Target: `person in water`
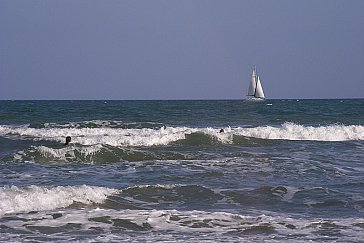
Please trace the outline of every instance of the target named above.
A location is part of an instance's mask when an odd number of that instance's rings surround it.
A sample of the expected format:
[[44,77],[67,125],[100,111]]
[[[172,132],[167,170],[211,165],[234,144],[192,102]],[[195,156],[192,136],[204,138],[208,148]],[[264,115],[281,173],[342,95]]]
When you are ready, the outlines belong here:
[[71,138],[72,137],[68,136],[66,137],[66,141],[64,145],[69,145],[70,141],[71,143]]
[[220,129],[220,133],[224,133],[224,129]]

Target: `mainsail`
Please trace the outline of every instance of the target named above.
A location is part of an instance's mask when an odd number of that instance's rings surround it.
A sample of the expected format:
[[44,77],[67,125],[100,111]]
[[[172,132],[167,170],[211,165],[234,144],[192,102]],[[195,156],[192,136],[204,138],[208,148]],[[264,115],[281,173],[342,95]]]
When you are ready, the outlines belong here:
[[250,83],[248,92],[248,96],[252,96],[252,97],[260,99],[264,99],[265,98],[263,89],[261,83],[261,82],[258,75],[257,74],[256,67],[254,66]]

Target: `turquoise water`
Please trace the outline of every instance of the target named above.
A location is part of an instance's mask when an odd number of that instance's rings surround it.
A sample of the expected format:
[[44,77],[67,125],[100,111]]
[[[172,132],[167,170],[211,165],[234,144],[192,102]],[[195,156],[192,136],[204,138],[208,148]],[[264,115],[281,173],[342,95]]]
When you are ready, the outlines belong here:
[[[215,101],[0,101],[0,241],[23,241],[92,242],[107,241],[181,241],[198,242],[209,241],[226,242],[277,241],[320,242],[324,241],[359,242],[364,236],[364,100],[267,100],[263,102],[250,102],[237,100]],[[72,136],[71,144],[64,146],[65,136]]]

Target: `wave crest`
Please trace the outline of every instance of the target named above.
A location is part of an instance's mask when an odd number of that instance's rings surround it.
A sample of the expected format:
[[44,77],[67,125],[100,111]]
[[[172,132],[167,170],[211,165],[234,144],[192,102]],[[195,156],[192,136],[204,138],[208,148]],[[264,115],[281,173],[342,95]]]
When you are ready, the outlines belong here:
[[335,141],[364,140],[364,126],[358,125],[332,125],[312,127],[287,122],[278,127],[269,126],[249,127],[237,127],[235,128],[225,127],[223,133],[220,133],[220,128],[213,128],[209,127],[203,128],[179,127],[141,128],[123,128],[103,127],[61,128],[57,127],[37,128],[33,128],[26,126],[12,126],[0,125],[0,136],[6,137],[14,139],[41,141],[49,141],[63,143],[66,136],[72,136],[72,143],[79,144],[86,146],[93,145],[107,145],[115,147],[156,146],[164,146],[179,141],[189,145],[213,145],[217,143],[221,143],[225,144],[234,143],[234,136],[250,137],[254,138],[272,140],[292,140]]
[[101,203],[109,196],[118,192],[118,190],[108,188],[93,186],[81,185],[83,186],[59,186],[51,188],[36,186],[33,185],[26,188],[21,188],[14,186],[0,188],[0,215],[12,213],[50,210],[60,208],[64,208],[69,206],[76,202],[89,205],[95,203]]
[[299,125],[292,123],[287,122],[278,127],[274,127],[270,126],[250,128],[236,128],[236,134],[244,136],[259,138],[264,139],[274,139],[297,140],[304,140],[327,141],[337,141],[360,140],[364,140],[364,126],[356,125],[332,125],[315,127],[311,126],[307,126]]

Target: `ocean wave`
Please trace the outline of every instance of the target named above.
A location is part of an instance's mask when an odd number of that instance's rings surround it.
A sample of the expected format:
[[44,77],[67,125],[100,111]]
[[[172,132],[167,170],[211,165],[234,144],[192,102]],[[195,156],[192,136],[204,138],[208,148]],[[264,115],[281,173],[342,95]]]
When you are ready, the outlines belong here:
[[78,128],[76,129],[85,128],[113,128],[132,129],[149,128],[154,129],[158,129],[164,126],[163,125],[162,123],[154,122],[127,122],[115,120],[88,120],[90,121],[71,122],[62,124],[54,123],[34,124],[30,124],[29,127],[34,128]]
[[[290,241],[301,242],[314,241],[333,241],[358,242],[364,237],[363,220],[359,218],[332,218],[328,219],[314,218],[305,218],[300,215],[280,215],[266,211],[259,214],[242,214],[219,211],[211,212],[196,210],[191,211],[167,210],[125,210],[103,209],[71,209],[49,212],[40,212],[30,215],[19,215],[15,218],[9,218],[3,225],[11,229],[23,230],[35,234],[44,234],[52,236],[62,237],[66,241],[79,236],[73,232],[79,232],[81,236],[89,235],[93,240],[102,241],[134,240],[137,234],[139,240],[148,241],[153,237],[157,242],[166,239],[175,240],[199,242],[203,239],[207,242],[215,241],[240,242],[265,241],[268,234],[273,241]],[[151,230],[154,234],[142,234]],[[124,234],[130,231],[134,234]],[[8,238],[14,237],[9,234]],[[94,234],[96,228],[98,233]],[[2,240],[7,236],[3,235]]]
[[187,155],[172,151],[165,151],[157,152],[142,150],[134,148],[117,147],[106,145],[97,144],[95,145],[82,146],[78,145],[64,146],[60,148],[53,148],[49,146],[31,146],[28,148],[17,152],[13,157],[9,157],[9,160],[24,162],[33,162],[42,163],[55,162],[88,163],[92,164],[107,163],[126,161],[132,162],[133,161],[162,160],[182,160],[187,158]]
[[273,139],[296,140],[304,140],[327,141],[337,141],[360,140],[364,140],[364,126],[356,125],[338,125],[318,126],[318,127],[298,125],[293,123],[286,122],[279,127],[274,127],[270,126],[250,128],[235,128],[235,134],[245,136],[258,138],[265,139]]
[[[363,219],[359,217],[337,217],[323,218],[292,213],[267,211],[259,209],[259,202],[263,200],[270,205],[274,204],[274,200],[279,200],[283,203],[294,203],[298,194],[313,190],[319,196],[327,190],[323,188],[300,189],[286,186],[268,187],[262,187],[250,190],[243,190],[235,194],[228,190],[215,190],[197,185],[173,184],[158,184],[154,185],[144,184],[127,187],[122,190],[90,186],[68,186],[48,187],[32,186],[24,188],[14,187],[6,187],[0,188],[0,217],[6,216],[6,220],[2,221],[2,227],[6,227],[6,234],[0,234],[0,240],[15,239],[11,232],[25,231],[33,236],[44,234],[50,237],[62,237],[66,241],[71,238],[88,236],[109,235],[109,240],[116,241],[129,236],[125,232],[131,232],[133,236],[138,233],[152,232],[157,240],[166,239],[161,237],[167,234],[176,235],[183,233],[184,240],[193,238],[198,239],[208,236],[210,240],[229,241],[253,240],[265,239],[268,235],[279,241],[311,241],[316,239],[354,241],[364,238]],[[221,207],[216,211],[202,210],[208,205],[218,203],[225,202],[244,204],[248,200],[253,200],[249,205],[254,205],[253,209],[225,210]],[[187,200],[190,206],[184,206]],[[96,238],[101,241],[107,238]],[[82,204],[82,206],[72,206],[76,204]],[[150,238],[150,233],[144,235]],[[86,206],[96,204],[90,208]]]
[[142,185],[134,186],[124,189],[121,195],[124,197],[132,198],[138,200],[139,202],[152,203],[166,204],[173,203],[181,204],[185,203],[200,204],[211,204],[216,203],[224,197],[213,190],[202,186],[196,185],[188,185],[170,184],[165,185]]
[[223,189],[213,189],[198,185],[169,184],[163,185],[138,185],[125,188],[119,196],[127,198],[131,201],[135,200],[136,205],[143,207],[154,204],[159,206],[163,205],[167,206],[176,204],[180,206],[184,204],[193,205],[197,207],[205,205],[216,205],[228,203],[250,207],[254,204],[254,208],[266,205],[291,205],[292,209],[297,208],[302,208],[313,207],[317,208],[330,207],[335,207],[339,208],[343,207],[350,208],[359,212],[363,211],[362,205],[363,201],[362,197],[354,194],[335,191],[324,188],[299,188],[285,185],[272,187],[273,186],[265,186],[256,188],[235,190]]
[[196,133],[204,134],[204,136],[212,136],[216,140],[223,142],[227,142],[231,141],[231,134],[219,134],[218,129],[208,128],[171,127],[162,127],[159,129],[146,128],[136,129],[110,128],[31,128],[27,126],[12,126],[0,125],[0,136],[11,137],[17,139],[32,139],[36,141],[44,140],[63,143],[66,136],[72,136],[72,143],[84,145],[90,145],[101,144],[119,147],[132,146],[150,146],[167,145],[173,142],[186,139],[186,136]]
[[12,126],[0,125],[0,135],[18,139],[32,139],[37,141],[42,140],[48,141],[63,142],[66,136],[72,136],[72,143],[87,145],[104,144],[114,146],[143,146],[164,145],[182,139],[184,139],[186,134],[189,134],[196,130],[182,127],[175,128],[171,127],[158,129],[145,128],[137,129],[109,128],[31,128],[27,126]]
[[64,208],[70,206],[74,203],[88,204],[88,205],[96,203],[97,204],[101,203],[109,196],[118,192],[118,190],[108,188],[84,185],[80,186],[65,186],[50,187],[33,186],[35,185],[24,188],[20,188],[15,186],[0,188],[0,216],[5,214],[14,213],[35,211],[54,210],[52,209]]
[[62,162],[94,162],[98,154],[102,152],[104,146],[100,145],[94,145],[92,146],[83,146],[79,147],[73,146],[65,146],[61,148],[53,148],[45,146],[32,146],[26,150],[18,151],[14,156],[13,161],[40,162],[57,162],[61,161]]
[[88,127],[80,128],[32,128],[28,126],[12,126],[0,125],[0,136],[16,139],[32,139],[36,141],[43,141],[41,140],[63,143],[66,136],[72,136],[72,143],[84,145],[94,145],[99,144],[117,147],[136,146],[163,146],[180,141],[185,144],[190,145],[208,145],[218,143],[229,144],[240,140],[233,137],[245,137],[269,140],[287,140],[322,141],[337,141],[364,140],[364,126],[358,125],[331,125],[314,127],[295,124],[287,122],[278,127],[269,126],[251,127],[237,127],[233,128],[229,127],[224,127],[224,132],[220,134],[220,128],[213,128],[209,127],[203,128],[177,127],[145,128],[122,128],[102,127],[92,128]]

